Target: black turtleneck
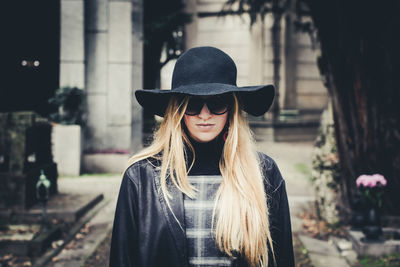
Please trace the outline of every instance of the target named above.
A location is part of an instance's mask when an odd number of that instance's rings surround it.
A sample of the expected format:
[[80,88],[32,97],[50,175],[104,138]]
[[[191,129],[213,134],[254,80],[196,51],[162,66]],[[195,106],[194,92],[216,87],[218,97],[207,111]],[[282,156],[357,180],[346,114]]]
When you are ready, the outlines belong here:
[[[205,143],[201,143],[194,140],[188,135],[190,141],[194,148],[195,152],[195,162],[188,175],[220,175],[219,162],[222,152],[224,144],[223,138],[221,134],[213,140],[209,142]],[[187,148],[187,169],[192,162],[193,156],[189,148]]]

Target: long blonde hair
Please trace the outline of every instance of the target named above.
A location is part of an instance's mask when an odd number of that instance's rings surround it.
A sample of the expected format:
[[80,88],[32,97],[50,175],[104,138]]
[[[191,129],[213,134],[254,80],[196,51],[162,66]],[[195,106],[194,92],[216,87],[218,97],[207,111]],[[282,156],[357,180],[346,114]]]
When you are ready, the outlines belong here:
[[[262,173],[260,161],[255,148],[255,143],[248,125],[240,106],[237,96],[233,93],[233,103],[229,116],[229,128],[219,165],[222,177],[222,182],[217,192],[212,220],[212,227],[215,231],[215,240],[220,250],[233,257],[235,253],[240,253],[251,266],[268,266],[268,249],[274,255],[271,235],[269,229],[267,198],[264,188],[264,177]],[[167,178],[180,190],[190,198],[195,198],[197,189],[188,182],[187,175],[195,160],[195,152],[184,130],[182,121],[188,101],[188,96],[182,100],[177,97],[171,97],[162,122],[155,134],[153,143],[130,159],[129,164],[148,158],[155,158],[161,160],[160,182],[162,191],[169,207],[168,199],[172,198],[167,189]],[[185,143],[194,155],[188,171],[186,167]]]

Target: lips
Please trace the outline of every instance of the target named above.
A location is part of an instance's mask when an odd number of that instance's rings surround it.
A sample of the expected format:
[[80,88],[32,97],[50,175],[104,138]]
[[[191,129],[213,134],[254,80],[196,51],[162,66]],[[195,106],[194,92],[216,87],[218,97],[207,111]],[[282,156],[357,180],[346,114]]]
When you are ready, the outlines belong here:
[[202,126],[207,127],[208,126],[212,126],[215,124],[197,124],[197,126]]
[[215,124],[210,124],[206,123],[208,124],[196,124],[197,127],[201,130],[209,131],[210,130],[214,127]]

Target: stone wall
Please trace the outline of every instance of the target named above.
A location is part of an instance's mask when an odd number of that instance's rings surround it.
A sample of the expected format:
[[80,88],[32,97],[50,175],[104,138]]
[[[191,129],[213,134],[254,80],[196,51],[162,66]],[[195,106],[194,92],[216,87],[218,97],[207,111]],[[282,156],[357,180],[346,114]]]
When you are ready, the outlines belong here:
[[[327,91],[323,85],[316,63],[318,49],[314,48],[309,35],[305,33],[297,32],[292,24],[293,16],[282,19],[280,26],[280,53],[274,61],[272,32],[273,18],[272,14],[267,14],[263,22],[259,19],[250,29],[249,19],[247,15],[240,16],[236,15],[216,16],[226,1],[222,0],[186,0],[186,12],[194,14],[193,22],[186,26],[185,30],[186,48],[202,45],[209,45],[217,47],[228,53],[236,62],[238,70],[238,86],[274,83],[279,86],[277,100],[281,109],[315,110],[322,111],[327,105]],[[279,77],[274,77],[274,64],[279,64]]]
[[130,149],[131,136],[132,104],[132,38],[131,3],[126,1],[114,1],[102,0],[100,1],[87,1],[86,5],[85,38],[86,77],[87,105],[87,125],[85,149],[91,151],[110,149]]
[[306,33],[299,32],[295,32],[294,37],[296,45],[296,58],[294,64],[295,90],[297,94],[297,109],[319,109],[321,110],[327,107],[328,103],[328,94],[327,90],[323,85],[319,70],[316,63],[319,49],[313,47],[310,36]]
[[61,0],[61,6],[60,51],[60,87],[68,86],[73,87],[77,87],[83,89],[85,86],[85,77],[84,73],[85,66],[84,43],[84,0]]
[[134,99],[134,90],[142,88],[142,0],[134,0],[130,1],[122,0],[61,0],[61,44],[60,67],[60,87],[67,86],[76,86],[86,91],[86,124],[84,128],[84,151],[93,153],[97,151],[112,150],[123,150],[135,152],[141,148],[141,124],[142,112],[140,106]]

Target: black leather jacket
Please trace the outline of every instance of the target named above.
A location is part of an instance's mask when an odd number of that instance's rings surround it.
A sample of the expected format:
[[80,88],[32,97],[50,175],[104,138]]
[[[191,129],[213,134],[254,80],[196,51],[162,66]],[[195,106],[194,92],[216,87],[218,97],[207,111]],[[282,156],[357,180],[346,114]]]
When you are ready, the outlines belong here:
[[[115,267],[121,266],[128,267],[134,266],[147,267],[156,267],[169,266],[173,267],[188,266],[188,255],[187,257],[184,217],[183,195],[176,187],[169,185],[169,189],[173,197],[170,201],[171,208],[181,225],[179,225],[167,205],[161,191],[159,175],[159,169],[156,162],[151,163],[147,160],[142,160],[130,166],[124,174],[120,190],[115,216],[112,237],[110,257],[110,266]],[[265,188],[268,198],[270,214],[270,228],[278,267],[294,267],[294,262],[291,227],[285,183],[275,162],[267,155],[260,153],[265,178]],[[248,266],[244,260],[238,257],[233,266]],[[273,266],[271,259],[268,266]]]

